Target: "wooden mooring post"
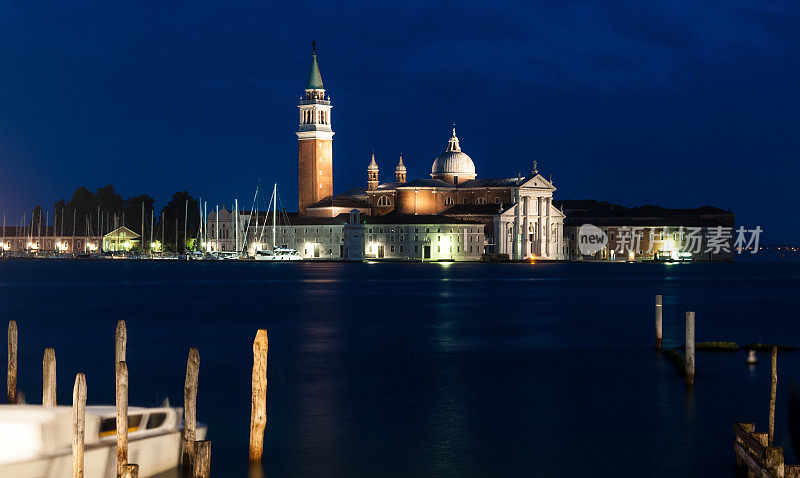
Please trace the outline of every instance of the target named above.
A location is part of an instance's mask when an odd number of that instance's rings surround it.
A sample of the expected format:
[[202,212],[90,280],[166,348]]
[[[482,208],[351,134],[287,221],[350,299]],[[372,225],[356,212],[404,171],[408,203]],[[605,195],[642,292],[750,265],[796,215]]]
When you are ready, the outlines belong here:
[[121,476],[124,465],[128,463],[128,371],[126,362],[117,362],[116,373],[116,381],[117,385],[116,398],[116,426],[117,448],[117,476]]
[[193,478],[210,478],[211,441],[206,440],[198,441],[193,443],[194,453],[193,474]]
[[127,333],[125,320],[118,320],[116,327],[115,336],[115,363],[124,362],[126,361]]
[[771,445],[774,440],[775,416],[777,384],[777,347],[773,347],[771,361],[771,389],[769,407],[768,443]]
[[48,407],[55,407],[57,404],[56,389],[56,360],[54,348],[46,348],[44,352],[43,363],[43,392],[42,405]]
[[266,423],[267,367],[268,337],[266,329],[258,329],[253,346],[252,392],[249,459],[251,463],[261,461],[263,453],[263,442]]
[[659,351],[662,350],[663,324],[663,306],[662,308],[663,299],[662,294],[655,295],[655,349]]
[[73,390],[73,400],[72,404],[73,410],[73,432],[72,441],[73,469],[72,478],[83,478],[84,474],[84,450],[85,428],[85,414],[87,390],[85,375],[82,373],[77,373]]
[[139,464],[126,464],[123,465],[121,477],[124,478],[138,478],[139,474]]
[[695,312],[686,312],[685,353],[686,351],[685,362],[685,373],[686,385],[689,387],[693,387],[695,379]]
[[18,331],[16,321],[10,320],[8,326],[8,348],[7,377],[7,395],[8,403],[13,404],[17,403],[17,365],[18,343]]
[[182,441],[182,445],[181,464],[184,469],[193,469],[195,453],[196,427],[196,404],[198,384],[200,359],[198,349],[193,346],[189,352],[187,362],[184,395],[184,429]]

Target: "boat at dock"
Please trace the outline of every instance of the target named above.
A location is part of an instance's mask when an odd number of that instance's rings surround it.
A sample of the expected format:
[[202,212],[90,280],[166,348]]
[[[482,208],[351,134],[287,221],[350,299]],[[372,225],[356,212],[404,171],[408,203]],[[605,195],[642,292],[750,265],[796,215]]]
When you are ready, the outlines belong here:
[[[0,405],[0,477],[57,478],[72,476],[72,406],[47,407],[40,405]],[[132,407],[128,408],[128,462],[139,464],[139,478],[151,477],[179,466],[183,409],[165,406],[152,408]],[[85,420],[84,477],[89,478],[116,478],[116,412],[114,406],[87,406]],[[198,440],[205,439],[207,427],[198,423],[196,434]]]
[[[272,209],[272,242],[273,250],[257,248],[254,256],[256,261],[298,261],[304,259],[297,250],[291,248],[275,246],[276,242],[277,216],[278,212],[277,205],[277,185],[275,183],[270,201]],[[263,227],[262,229],[262,237],[263,235]]]
[[266,250],[257,250],[255,254],[255,260],[260,261],[293,261],[304,260],[297,250],[288,248],[276,247],[272,251]]

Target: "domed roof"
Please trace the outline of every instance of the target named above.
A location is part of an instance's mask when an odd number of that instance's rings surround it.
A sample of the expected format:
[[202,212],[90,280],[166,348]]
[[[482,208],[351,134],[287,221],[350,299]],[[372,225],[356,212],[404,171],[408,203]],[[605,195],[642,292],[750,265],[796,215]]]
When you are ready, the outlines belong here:
[[475,176],[475,167],[473,161],[467,154],[462,152],[459,145],[459,141],[453,127],[453,134],[449,141],[447,151],[438,156],[433,163],[431,177],[443,174],[454,175]]
[[399,162],[395,170],[397,172],[407,172],[407,170],[403,162],[402,154],[399,159]]

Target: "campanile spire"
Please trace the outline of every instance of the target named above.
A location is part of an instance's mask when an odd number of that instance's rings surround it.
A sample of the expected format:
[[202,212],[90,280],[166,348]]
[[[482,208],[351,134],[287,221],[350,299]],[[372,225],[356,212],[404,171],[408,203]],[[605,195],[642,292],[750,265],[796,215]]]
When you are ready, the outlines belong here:
[[331,128],[331,107],[330,97],[326,97],[317,59],[316,48],[316,42],[312,40],[312,58],[307,82],[303,97],[298,105],[300,116],[300,123],[297,133],[299,144],[299,212],[304,215],[307,207],[333,194],[332,179],[332,138],[334,134]]

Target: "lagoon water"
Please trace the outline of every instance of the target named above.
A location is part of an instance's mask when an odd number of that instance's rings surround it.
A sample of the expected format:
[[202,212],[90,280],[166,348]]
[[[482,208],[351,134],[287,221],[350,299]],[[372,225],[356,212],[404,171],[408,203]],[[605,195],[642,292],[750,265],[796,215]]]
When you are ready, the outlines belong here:
[[[20,385],[30,403],[41,401],[42,351],[54,346],[58,363],[58,400],[70,404],[74,373],[86,372],[89,404],[114,403],[114,331],[117,318],[127,320],[131,405],[157,405],[166,397],[181,407],[187,352],[197,345],[201,358],[197,417],[209,425],[214,476],[246,477],[252,343],[257,328],[269,329],[268,414],[264,462],[264,475],[316,477],[649,476],[734,476],[733,422],[750,421],[766,432],[769,394],[769,356],[763,353],[756,367],[745,366],[745,354],[697,352],[697,387],[690,393],[672,365],[653,351],[653,295],[664,293],[665,347],[683,344],[685,310],[697,312],[697,341],[722,340],[800,344],[800,262],[743,262],[732,264],[409,264],[170,262],[8,260],[0,263],[0,318],[17,320],[20,331]],[[776,442],[785,449],[787,462],[796,462],[787,429],[787,400],[791,381],[800,377],[800,353],[779,354]]]

